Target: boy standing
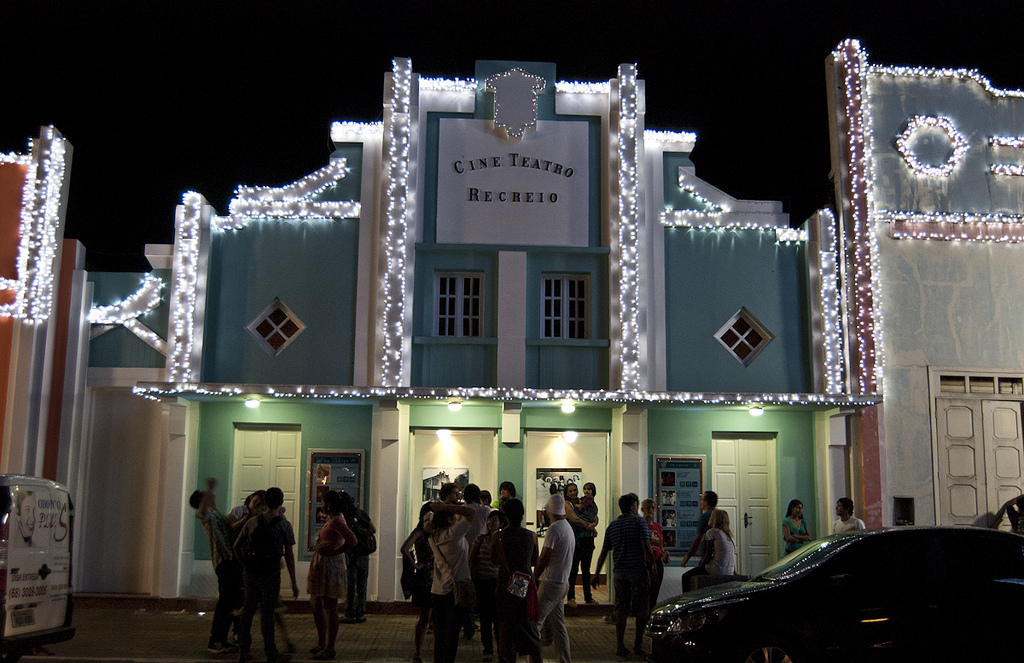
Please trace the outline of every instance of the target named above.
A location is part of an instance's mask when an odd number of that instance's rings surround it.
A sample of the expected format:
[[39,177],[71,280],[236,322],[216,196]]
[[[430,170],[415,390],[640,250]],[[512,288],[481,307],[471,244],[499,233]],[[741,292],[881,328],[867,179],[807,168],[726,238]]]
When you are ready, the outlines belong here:
[[280,591],[280,560],[283,555],[291,580],[293,595],[297,599],[299,591],[296,580],[293,547],[295,543],[294,533],[291,525],[282,515],[283,493],[277,486],[267,490],[265,502],[267,511],[247,521],[234,544],[234,553],[243,560],[245,597],[240,623],[239,652],[240,663],[246,663],[249,659],[252,620],[258,607],[261,615],[261,627],[267,663],[285,663],[292,657],[278,654],[274,634],[274,614]]

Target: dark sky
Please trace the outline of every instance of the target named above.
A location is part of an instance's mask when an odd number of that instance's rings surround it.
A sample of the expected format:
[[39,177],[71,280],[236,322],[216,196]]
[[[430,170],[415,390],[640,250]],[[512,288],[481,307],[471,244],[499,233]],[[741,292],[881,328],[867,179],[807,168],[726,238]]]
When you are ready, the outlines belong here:
[[647,86],[647,128],[696,131],[699,140],[692,156],[699,177],[739,198],[782,200],[795,225],[830,200],[824,59],[844,37],[859,37],[874,63],[977,68],[998,87],[1024,88],[1020,30],[1024,13],[1023,2],[784,2],[740,1],[518,2],[474,1],[356,2],[188,0],[114,2],[1,0],[0,11],[0,92],[3,96],[0,152],[22,151],[43,124],[54,124],[75,146],[66,236],[81,240],[87,249],[90,270],[143,270],[143,244],[171,242],[174,210],[185,190],[198,190],[223,214],[237,184],[282,186],[326,164],[331,148],[328,129],[333,120],[373,121],[380,118],[384,76],[395,56],[411,57],[415,72],[430,76],[471,78],[478,58],[556,62],[559,80],[605,81],[614,77],[619,63],[635,62]]

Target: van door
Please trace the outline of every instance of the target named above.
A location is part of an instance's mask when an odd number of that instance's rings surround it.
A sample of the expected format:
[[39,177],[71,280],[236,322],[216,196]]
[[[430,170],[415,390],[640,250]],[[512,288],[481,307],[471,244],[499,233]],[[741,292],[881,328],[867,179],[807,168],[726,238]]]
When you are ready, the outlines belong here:
[[68,618],[71,574],[72,511],[68,493],[58,487],[41,483],[13,483],[8,488],[11,499],[8,522],[2,529],[7,549],[6,579],[7,583],[6,616],[3,634],[5,638],[66,626]]

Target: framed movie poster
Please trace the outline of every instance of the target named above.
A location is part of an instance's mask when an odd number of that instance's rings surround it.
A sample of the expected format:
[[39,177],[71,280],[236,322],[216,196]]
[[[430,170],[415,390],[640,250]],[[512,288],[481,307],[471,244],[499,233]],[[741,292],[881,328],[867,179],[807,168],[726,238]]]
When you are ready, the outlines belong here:
[[328,521],[323,509],[323,496],[330,490],[347,492],[361,509],[363,497],[363,450],[310,449],[309,454],[308,477],[309,486],[307,552],[311,553],[319,532]]
[[671,553],[685,554],[696,535],[700,513],[700,496],[703,491],[705,458],[701,456],[657,456],[653,456],[653,486],[658,507],[657,518],[663,529],[663,547]]
[[581,468],[536,468],[536,529],[538,536],[543,537],[549,524],[545,507],[550,496],[556,494],[562,494],[566,485],[571,482],[576,484],[582,497],[582,487],[585,482]]
[[469,483],[469,469],[464,467],[424,467],[422,477],[422,502],[439,500],[441,486],[447,483],[455,483],[461,493]]

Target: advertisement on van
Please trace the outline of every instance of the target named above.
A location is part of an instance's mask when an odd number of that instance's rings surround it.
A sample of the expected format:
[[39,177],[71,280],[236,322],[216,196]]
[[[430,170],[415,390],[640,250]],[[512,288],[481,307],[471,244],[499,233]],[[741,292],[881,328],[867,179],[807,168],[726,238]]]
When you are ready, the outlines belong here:
[[61,489],[45,485],[16,484],[9,487],[11,502],[8,513],[8,523],[4,530],[7,536],[7,574],[6,621],[3,636],[8,637],[64,626],[70,589],[71,549],[71,509],[68,494]]

